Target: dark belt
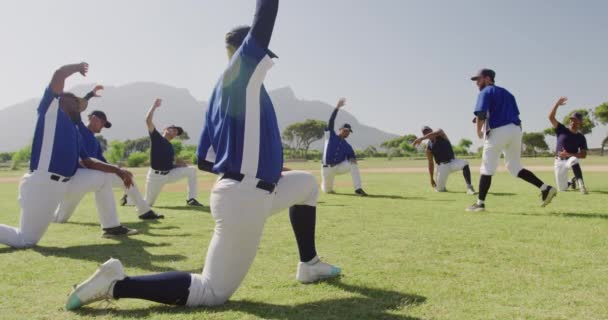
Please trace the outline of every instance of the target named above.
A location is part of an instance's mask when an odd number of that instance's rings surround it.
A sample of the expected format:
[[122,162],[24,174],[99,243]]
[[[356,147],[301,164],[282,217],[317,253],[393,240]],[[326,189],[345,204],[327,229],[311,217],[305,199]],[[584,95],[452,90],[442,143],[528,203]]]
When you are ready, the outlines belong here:
[[[259,189],[267,191],[271,193],[275,190],[276,186],[276,184],[260,180],[257,184],[256,187]],[[225,179],[229,179],[241,182],[246,177],[242,174],[238,173],[223,173],[221,179],[221,180]]]
[[326,168],[331,168],[336,166],[338,165],[332,165],[324,164],[323,167]]
[[165,171],[155,170],[154,173],[157,174],[162,175],[166,175],[170,173],[170,171]]
[[62,177],[58,175],[54,175],[54,174],[50,176],[50,179],[57,182],[61,182],[64,183],[70,181],[71,178],[67,177]]
[[558,160],[566,161],[570,159],[568,158],[566,158],[556,157],[557,161]]

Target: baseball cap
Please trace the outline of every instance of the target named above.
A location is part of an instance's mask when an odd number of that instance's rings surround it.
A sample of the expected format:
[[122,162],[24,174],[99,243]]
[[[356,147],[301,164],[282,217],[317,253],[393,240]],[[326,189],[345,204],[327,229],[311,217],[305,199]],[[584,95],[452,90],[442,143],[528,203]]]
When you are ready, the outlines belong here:
[[479,78],[484,77],[489,77],[493,80],[494,80],[496,75],[495,71],[494,71],[490,69],[484,68],[485,69],[481,69],[475,76],[471,77],[472,82],[473,81],[477,81]]
[[575,112],[570,115],[570,119],[576,119],[580,121],[583,121],[583,114],[579,112]]
[[[246,26],[239,26],[234,28],[227,33],[225,37],[226,44],[232,45],[236,48],[239,48],[249,33],[252,27]],[[268,55],[272,58],[278,58],[278,56],[269,49],[266,49]]]
[[340,129],[347,129],[352,133],[353,131],[351,125],[347,123],[346,123],[342,125]]
[[421,129],[421,130],[424,134],[425,131],[433,131],[431,130],[433,129],[428,126],[423,126]]
[[89,117],[94,116],[101,119],[105,121],[104,129],[105,128],[111,128],[112,126],[111,122],[108,121],[107,118],[106,114],[102,111],[98,110],[95,110],[89,114]]
[[173,125],[172,125],[167,128],[168,129],[176,129],[178,132],[178,134],[176,135],[180,136],[182,135],[184,131],[182,127],[177,126]]

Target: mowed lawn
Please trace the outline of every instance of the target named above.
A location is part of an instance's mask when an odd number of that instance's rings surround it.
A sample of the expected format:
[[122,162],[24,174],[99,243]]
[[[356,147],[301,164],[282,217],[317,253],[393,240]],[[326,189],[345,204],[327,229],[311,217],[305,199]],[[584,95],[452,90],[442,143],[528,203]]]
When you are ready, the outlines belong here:
[[[224,307],[210,309],[206,308],[188,309],[164,306],[144,301],[120,300],[106,310],[95,304],[75,313],[64,311],[64,305],[72,286],[90,276],[99,264],[111,257],[122,259],[129,276],[173,270],[201,272],[213,228],[213,222],[207,210],[193,210],[185,207],[185,183],[167,185],[158,201],[156,210],[166,215],[166,219],[156,223],[139,222],[133,208],[118,207],[124,225],[139,229],[143,234],[122,240],[102,239],[92,195],[86,196],[69,224],[51,226],[37,249],[15,250],[0,245],[0,319],[129,319],[146,317],[156,319],[517,319],[608,319],[608,171],[599,168],[608,164],[606,158],[593,158],[583,164],[596,166],[596,172],[585,172],[590,195],[584,196],[577,192],[561,193],[548,208],[540,208],[538,190],[503,172],[497,175],[487,202],[488,213],[465,213],[464,208],[473,203],[475,197],[465,195],[462,174],[454,173],[448,183],[449,193],[439,194],[430,189],[427,172],[409,173],[404,168],[424,168],[425,161],[370,160],[361,162],[365,188],[372,196],[365,198],[353,197],[349,176],[336,179],[338,195],[321,195],[317,220],[317,245],[320,255],[327,261],[342,267],[344,276],[337,280],[310,285],[301,285],[294,280],[298,255],[287,212],[269,218],[257,257],[243,285]],[[19,222],[17,196],[18,174],[4,171],[0,176],[0,223],[15,225]],[[200,173],[201,201],[208,205],[209,189],[215,177]],[[289,163],[288,167],[311,169],[320,181],[318,163]],[[552,159],[524,160],[530,166],[552,166]],[[539,176],[554,185],[553,173],[544,169]],[[472,168],[474,181],[477,186],[479,161],[475,160]],[[144,170],[137,169],[137,181],[143,188]]]

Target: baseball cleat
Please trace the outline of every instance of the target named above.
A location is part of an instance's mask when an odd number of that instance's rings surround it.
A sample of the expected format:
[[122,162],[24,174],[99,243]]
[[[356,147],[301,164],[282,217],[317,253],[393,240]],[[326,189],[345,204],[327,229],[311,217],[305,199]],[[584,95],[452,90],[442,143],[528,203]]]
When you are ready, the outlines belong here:
[[66,310],[75,310],[83,306],[97,301],[113,299],[112,289],[116,281],[122,280],[126,277],[124,271],[123,267],[120,261],[116,259],[109,259],[108,261],[101,265],[93,275],[75,288],[70,295],[66,304]]
[[577,181],[576,177],[573,177],[569,183],[568,182],[569,188],[570,186],[572,190],[576,190],[577,186]]
[[153,220],[164,219],[164,215],[160,214],[160,215],[155,213],[153,210],[151,210],[141,215],[139,215],[139,219],[144,220]]
[[587,186],[582,185],[581,184],[580,189],[581,194],[582,194],[586,195],[590,193],[588,191],[586,187]]
[[467,189],[466,193],[469,195],[475,195],[477,194],[472,186],[468,186]]
[[131,229],[121,225],[119,225],[119,226],[111,228],[107,228],[103,229],[104,233],[103,232],[102,237],[107,238],[113,238],[118,237],[135,235],[139,233],[136,229]]
[[360,196],[365,197],[369,195],[362,189],[358,189],[355,191],[355,195],[356,194]]
[[465,209],[468,212],[484,212],[485,210],[485,204],[480,204],[476,203]]
[[435,191],[439,193],[443,193],[447,192],[447,188],[443,188],[441,189],[435,189]]
[[550,186],[545,190],[541,192],[541,194],[542,202],[541,207],[545,207],[549,204],[550,204],[553,199],[556,195],[557,193],[556,189]]
[[192,198],[188,200],[186,201],[188,202],[186,202],[188,206],[199,207],[203,207],[204,205],[198,202],[196,199]]
[[120,206],[126,206],[128,202],[127,195],[125,194],[121,197],[120,202]]
[[341,268],[322,262],[318,257],[312,260],[317,260],[312,264],[303,262],[299,262],[297,272],[296,278],[299,282],[304,283],[311,283],[316,282],[322,280],[333,278],[339,276],[341,272]]

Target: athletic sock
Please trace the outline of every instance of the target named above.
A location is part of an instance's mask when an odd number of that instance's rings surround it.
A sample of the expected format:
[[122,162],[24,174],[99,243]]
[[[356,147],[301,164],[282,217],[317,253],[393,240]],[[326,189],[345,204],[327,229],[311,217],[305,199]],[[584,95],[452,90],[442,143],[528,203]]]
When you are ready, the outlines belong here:
[[481,200],[478,199],[477,202],[478,205],[484,205],[485,203],[485,201]]
[[492,177],[493,176],[487,175],[481,175],[480,179],[479,190],[479,195],[478,199],[483,202],[485,201],[486,197],[491,185]]
[[544,185],[543,181],[538,178],[538,177],[528,170],[527,169],[523,169],[518,173],[518,177],[524,180],[529,183],[534,185],[538,188],[540,189],[544,187]]
[[132,277],[128,277],[115,283],[113,290],[113,296],[115,299],[126,298],[131,298],[147,300],[170,305],[185,305],[188,299],[191,282],[191,274],[184,272],[168,272],[152,275]]
[[463,174],[465,181],[468,187],[469,186],[471,185],[471,174],[469,165],[466,165],[463,169]]
[[315,244],[316,213],[316,207],[303,205],[297,205],[290,208],[290,219],[297,243],[301,262],[309,262],[314,259],[317,255]]
[[574,175],[578,181],[583,180],[583,175],[582,170],[579,164],[576,164],[572,166],[572,168]]

